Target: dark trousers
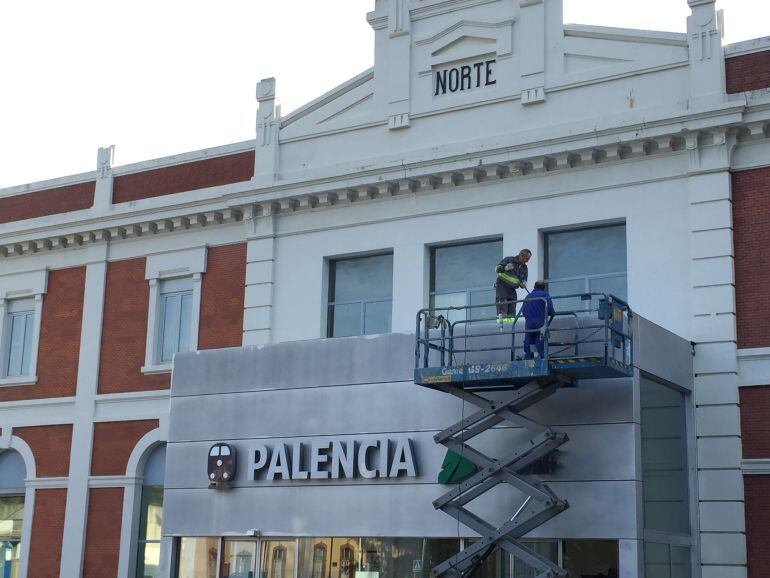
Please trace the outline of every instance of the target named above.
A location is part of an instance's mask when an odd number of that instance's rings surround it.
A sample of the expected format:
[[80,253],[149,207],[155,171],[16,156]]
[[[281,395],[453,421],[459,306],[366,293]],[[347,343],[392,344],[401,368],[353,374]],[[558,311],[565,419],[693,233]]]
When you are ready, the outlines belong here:
[[[497,315],[501,314],[505,317],[514,317],[516,314],[516,302],[517,297],[515,289],[499,281],[495,285],[495,300],[497,308]],[[509,304],[505,302],[510,301]]]
[[544,321],[537,321],[531,324],[528,319],[525,324],[525,328],[527,331],[525,334],[523,346],[524,355],[525,359],[533,359],[534,356],[531,350],[531,346],[535,344],[540,359],[544,359],[544,343],[541,332],[539,330],[543,325]]

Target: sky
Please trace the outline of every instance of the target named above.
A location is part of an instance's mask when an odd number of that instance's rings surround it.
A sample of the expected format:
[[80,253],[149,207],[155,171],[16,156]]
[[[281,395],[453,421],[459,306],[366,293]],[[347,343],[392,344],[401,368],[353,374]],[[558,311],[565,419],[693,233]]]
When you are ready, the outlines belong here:
[[[373,65],[373,33],[364,16],[374,7],[374,0],[231,0],[207,3],[201,0],[0,0],[0,188],[95,170],[98,146],[116,145],[115,166],[254,138],[256,110],[255,87],[259,78],[277,77],[277,99],[286,114]],[[565,0],[565,22],[684,32],[689,11],[686,0]],[[718,7],[725,9],[725,43],[770,35],[770,3],[766,0],[722,0]]]

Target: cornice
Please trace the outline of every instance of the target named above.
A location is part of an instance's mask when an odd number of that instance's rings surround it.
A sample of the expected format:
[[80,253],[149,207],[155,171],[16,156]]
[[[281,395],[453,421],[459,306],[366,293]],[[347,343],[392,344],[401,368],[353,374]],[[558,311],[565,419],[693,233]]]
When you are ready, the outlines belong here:
[[[368,171],[304,181],[286,182],[274,187],[259,189],[249,182],[198,191],[198,198],[191,201],[185,193],[178,194],[176,204],[169,198],[153,199],[154,204],[122,213],[106,215],[84,211],[88,216],[78,221],[51,224],[49,218],[35,228],[0,233],[0,259],[102,243],[113,243],[140,237],[149,237],[237,223],[267,215],[285,215],[326,208],[338,208],[367,201],[430,192],[449,191],[491,181],[510,181],[523,177],[545,176],[593,166],[605,166],[633,159],[655,158],[672,154],[694,154],[698,151],[721,146],[730,140],[738,145],[766,140],[770,137],[770,122],[765,120],[748,123],[734,121],[738,109],[726,108],[658,122],[654,133],[649,126],[641,127],[648,136],[633,138],[640,133],[628,126],[590,135],[573,135],[540,143],[530,143],[397,166],[377,167]],[[689,172],[724,171],[730,168],[729,151],[719,166],[697,166]],[[681,128],[688,124],[692,126],[689,131]]]

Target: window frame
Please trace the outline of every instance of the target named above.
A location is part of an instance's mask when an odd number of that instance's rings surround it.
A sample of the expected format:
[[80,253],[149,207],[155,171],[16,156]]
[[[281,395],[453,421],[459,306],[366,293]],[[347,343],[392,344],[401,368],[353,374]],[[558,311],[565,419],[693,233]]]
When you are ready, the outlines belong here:
[[377,257],[390,256],[393,260],[393,269],[391,273],[391,286],[393,281],[393,273],[395,269],[395,256],[393,251],[385,251],[348,256],[327,257],[327,272],[325,301],[326,301],[324,313],[326,329],[325,338],[336,338],[333,334],[334,315],[333,308],[337,306],[360,304],[360,314],[359,333],[345,337],[351,337],[367,335],[375,335],[375,333],[365,333],[366,315],[366,307],[371,304],[382,303],[390,303],[390,329],[388,333],[392,332],[393,310],[393,296],[392,289],[390,298],[374,298],[338,301],[332,300],[332,296],[336,294],[336,266],[338,262]]
[[[173,361],[163,360],[161,351],[163,323],[163,296],[176,291],[163,291],[164,282],[173,283],[182,280],[191,280],[190,336],[189,351],[197,351],[198,347],[202,285],[202,277],[206,271],[207,247],[190,249],[147,256],[145,277],[149,286],[149,298],[145,358],[145,362],[141,369],[142,374],[170,373],[173,366]],[[185,290],[178,293],[189,292]]]
[[[436,254],[436,250],[454,247],[495,243],[500,243],[501,247],[501,254],[495,265],[505,256],[504,241],[502,237],[489,238],[466,240],[462,240],[432,245],[428,247],[429,270],[428,287],[428,306],[431,310],[435,309],[435,298],[438,296],[465,293],[466,306],[472,305],[472,295],[477,293],[486,292],[492,292],[492,299],[490,303],[481,305],[490,305],[494,306],[495,299],[493,286],[495,279],[494,269],[490,270],[487,285],[480,285],[466,288],[462,290],[450,291],[435,291]],[[466,320],[469,320],[473,315],[473,310],[469,309],[466,312]]]
[[[583,294],[591,293],[591,281],[599,279],[615,278],[623,276],[626,280],[626,289],[628,293],[628,235],[627,222],[617,222],[581,225],[577,226],[543,231],[543,262],[544,280],[547,286],[552,282],[558,282],[583,281]],[[583,231],[617,227],[623,227],[626,240],[626,266],[624,271],[616,271],[589,275],[551,278],[549,259],[549,236],[554,235]],[[591,308],[591,301],[586,301],[584,307]],[[619,295],[617,297],[624,298],[628,297]]]
[[[43,308],[43,296],[47,291],[47,269],[27,273],[0,277],[0,387],[30,385],[37,383],[37,368]],[[13,303],[29,300],[33,315],[29,357],[28,371],[22,375],[9,376],[10,334],[10,318],[17,313],[11,311]]]
[[139,532],[137,533],[136,544],[136,557],[134,570],[134,574],[138,576],[138,573],[140,569],[139,560],[140,553],[145,553],[141,546],[149,544],[157,544],[160,553],[162,553],[162,538],[149,540],[143,537],[141,532],[142,528],[141,520],[145,518],[145,530],[146,532],[147,519],[150,504],[148,502],[145,509],[145,491],[161,489],[161,510],[163,510],[163,490],[164,486],[149,486],[141,485],[139,493],[140,509],[138,514],[139,518],[138,523]]

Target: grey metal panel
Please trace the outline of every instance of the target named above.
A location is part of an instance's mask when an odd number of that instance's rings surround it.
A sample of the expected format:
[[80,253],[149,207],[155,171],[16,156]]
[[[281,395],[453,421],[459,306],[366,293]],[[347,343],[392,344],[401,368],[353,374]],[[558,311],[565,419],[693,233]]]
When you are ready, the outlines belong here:
[[[432,434],[478,409],[451,396],[412,384],[414,335],[393,335],[324,340],[179,355],[176,360],[172,393],[169,443],[167,447],[165,533],[187,535],[219,535],[256,528],[273,534],[451,536],[458,532],[455,520],[433,509],[431,502],[447,489],[434,483],[445,451],[433,443]],[[526,413],[533,418],[567,432],[571,439],[559,452],[560,467],[549,480],[557,494],[571,501],[572,508],[538,531],[538,536],[598,538],[638,538],[636,513],[639,495],[636,440],[638,433],[633,411],[634,385],[630,379],[582,380],[577,388],[563,389]],[[419,477],[394,479],[250,482],[244,476],[249,463],[245,448],[261,441],[272,447],[277,442],[307,441],[328,436],[345,439],[379,436],[413,438]],[[232,491],[207,490],[206,457],[211,443],[230,442],[239,449],[239,473]],[[522,500],[521,494],[505,485],[473,502],[471,509],[489,518],[511,516]],[[512,428],[496,428],[476,440],[482,450],[496,456],[511,449],[527,432]]]
[[173,398],[170,440],[205,439],[215,440],[242,438],[323,435],[346,433],[371,433],[394,431],[443,429],[450,420],[461,418],[462,402],[451,396],[415,385],[409,382],[323,387],[310,387],[302,389],[257,391],[246,393]]
[[175,358],[171,396],[277,389],[311,387],[326,385],[403,381],[412,380],[414,363],[414,335],[393,333],[382,335],[281,343],[269,346],[248,347],[178,354]]
[[[458,535],[457,522],[443,513],[433,509],[431,503],[441,492],[436,485],[399,485],[308,487],[300,491],[292,487],[266,487],[218,492],[203,489],[166,491],[164,505],[164,535],[213,536],[228,534],[244,534],[247,530],[256,529],[269,534],[325,536],[405,536],[450,537]],[[635,503],[636,482],[624,482],[554,483],[552,488],[571,503],[570,509],[533,533],[532,537],[597,538],[636,538],[634,509],[618,505]],[[521,497],[511,490],[507,499],[499,497],[482,507],[472,508],[476,513],[492,518],[515,511]],[[459,535],[473,536],[466,528],[460,526]],[[249,508],[240,507],[248,502]]]
[[634,338],[634,364],[640,369],[669,382],[691,390],[693,386],[693,357],[692,344],[687,340],[637,315],[633,319],[632,323]]
[[[634,453],[635,435],[633,423],[611,425],[569,426],[562,428],[571,438],[559,451],[559,467],[553,476],[543,476],[543,480],[580,481],[605,480],[635,480],[636,474]],[[293,481],[280,479],[251,481],[248,465],[249,451],[256,441],[223,439],[235,448],[238,456],[238,470],[234,483],[235,487],[266,486],[293,486],[301,493],[308,486],[356,485],[369,486],[380,484],[433,484],[437,478],[446,449],[434,443],[431,432],[407,433],[397,436],[412,438],[418,474],[418,478],[408,478],[373,480],[354,479]],[[212,443],[208,441],[175,443],[169,445],[166,489],[203,488],[208,486],[206,459]],[[488,455],[501,455],[525,443],[532,436],[522,429],[496,429],[479,436],[473,445]],[[280,443],[300,442],[308,444],[315,438],[302,438],[256,440],[271,447]],[[341,436],[334,439],[351,440],[352,436]],[[238,506],[248,508],[248,503]]]
[[[221,440],[260,437],[277,437],[436,430],[440,430],[476,409],[449,395],[415,385],[411,382],[401,382],[282,390],[271,390],[234,394],[179,397],[171,399],[170,439],[175,441],[192,440]],[[564,389],[528,412],[533,418],[547,424],[618,423],[632,421],[633,412],[631,379],[623,380],[582,381],[579,388]]]

